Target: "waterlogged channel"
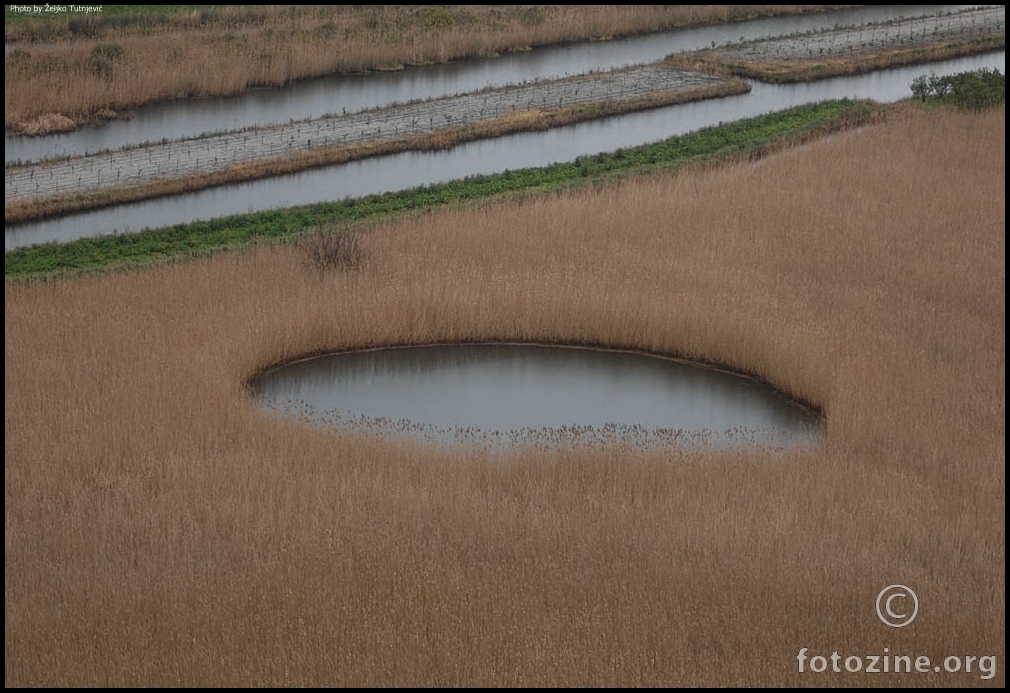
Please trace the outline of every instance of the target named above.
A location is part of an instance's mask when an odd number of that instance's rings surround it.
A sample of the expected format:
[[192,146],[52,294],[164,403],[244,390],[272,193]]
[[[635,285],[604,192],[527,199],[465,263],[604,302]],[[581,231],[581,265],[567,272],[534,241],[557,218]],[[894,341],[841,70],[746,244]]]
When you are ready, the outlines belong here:
[[621,441],[637,444],[672,444],[688,446],[764,446],[777,448],[816,443],[822,431],[818,417],[761,382],[709,368],[649,355],[595,349],[521,345],[484,344],[383,349],[330,355],[295,363],[266,374],[252,384],[256,396],[268,412],[319,425],[365,430],[437,444],[493,442],[509,445]]
[[579,157],[650,143],[707,127],[804,104],[836,98],[872,99],[884,103],[911,97],[910,84],[915,77],[928,73],[949,74],[985,67],[1005,72],[1005,50],[986,54],[847,77],[787,85],[753,84],[751,93],[639,112],[541,132],[524,133],[474,142],[439,152],[408,152],[249,182],[22,224],[5,226],[5,250],[46,242],[63,242],[87,237],[130,232],[225,216],[408,189],[462,178],[574,160]]
[[5,164],[81,154],[157,141],[196,137],[202,134],[319,117],[329,113],[351,112],[535,80],[555,79],[571,75],[612,70],[636,64],[657,62],[673,52],[688,51],[745,40],[752,40],[916,16],[945,14],[983,5],[869,5],[833,12],[772,18],[671,31],[644,36],[537,49],[533,51],[507,54],[495,59],[470,61],[365,75],[336,76],[295,83],[281,90],[260,90],[232,98],[181,101],[139,109],[134,118],[46,137],[5,136]]

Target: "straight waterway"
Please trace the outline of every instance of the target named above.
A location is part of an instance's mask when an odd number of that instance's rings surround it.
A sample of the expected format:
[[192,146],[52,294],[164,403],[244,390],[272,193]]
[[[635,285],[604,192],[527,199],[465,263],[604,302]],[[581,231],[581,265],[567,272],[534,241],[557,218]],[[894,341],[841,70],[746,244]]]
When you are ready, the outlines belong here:
[[539,80],[547,80],[659,61],[671,53],[694,50],[738,42],[925,15],[939,15],[987,5],[867,5],[840,11],[762,19],[703,27],[682,29],[643,36],[538,49],[531,51],[507,54],[498,58],[405,69],[399,72],[335,76],[295,83],[282,89],[253,91],[237,97],[179,101],[138,109],[134,118],[47,137],[31,137],[8,134],[5,138],[5,164],[77,155],[153,142],[196,137],[205,134],[321,117],[326,114],[351,113],[384,106]]
[[650,143],[715,125],[804,104],[839,98],[870,99],[885,103],[911,97],[910,82],[921,74],[949,74],[983,68],[1005,71],[1005,50],[986,54],[847,77],[787,85],[754,84],[751,93],[639,112],[547,131],[524,133],[466,144],[441,152],[408,152],[244,183],[5,227],[5,250],[46,242],[65,242],[85,237],[134,232],[200,220],[407,189],[481,175],[575,160],[579,157]]

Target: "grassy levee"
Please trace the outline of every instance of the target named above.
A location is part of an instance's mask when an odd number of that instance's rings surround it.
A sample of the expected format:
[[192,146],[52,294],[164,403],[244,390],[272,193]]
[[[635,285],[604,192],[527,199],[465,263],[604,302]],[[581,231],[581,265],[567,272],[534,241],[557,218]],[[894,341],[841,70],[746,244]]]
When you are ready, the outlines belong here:
[[538,191],[687,163],[700,159],[754,152],[783,143],[784,139],[809,137],[863,123],[879,112],[879,106],[857,101],[841,100],[799,107],[746,120],[724,124],[654,144],[579,159],[575,162],[484,176],[402,192],[231,217],[130,234],[88,238],[62,244],[48,244],[11,250],[5,253],[5,273],[7,277],[92,269],[120,263],[137,263],[198,252],[207,252],[261,240],[293,237],[322,223],[328,224],[372,218],[378,215],[482,199],[491,195]]
[[[6,280],[5,293],[5,685],[9,686],[1005,686],[1005,110],[936,112],[910,105],[867,127],[846,130],[755,160],[676,170],[478,206],[430,207],[430,212],[375,224],[363,238],[369,262],[355,272],[314,272],[296,244],[258,245],[193,260],[46,282]],[[756,375],[824,408],[827,437],[811,448],[686,453],[620,444],[521,450],[505,461],[479,450],[442,450],[271,418],[247,397],[243,384],[262,367],[303,354],[370,346],[480,340],[584,343],[701,358]],[[906,628],[888,629],[873,611],[878,591],[899,582],[918,593],[919,617]],[[864,670],[884,655],[931,659],[925,673],[847,673],[853,655]],[[797,671],[801,647],[811,656],[839,655],[839,672]]]
[[35,200],[5,204],[5,222],[16,223],[208,188],[231,183],[254,180],[405,151],[431,151],[451,148],[462,143],[526,131],[544,130],[638,111],[748,92],[751,87],[742,80],[730,79],[718,84],[655,92],[640,97],[595,103],[532,109],[491,120],[435,130],[429,133],[379,139],[351,145],[333,145],[312,149],[300,149],[289,155],[245,161],[220,170],[174,178],[155,179],[147,183],[108,187]]

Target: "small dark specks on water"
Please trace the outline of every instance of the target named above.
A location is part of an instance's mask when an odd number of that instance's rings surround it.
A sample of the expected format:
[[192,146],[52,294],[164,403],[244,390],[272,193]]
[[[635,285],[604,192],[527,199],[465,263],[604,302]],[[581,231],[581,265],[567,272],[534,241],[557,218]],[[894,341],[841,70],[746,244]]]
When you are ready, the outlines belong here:
[[381,350],[337,355],[300,362],[270,373],[255,383],[257,397],[266,409],[291,419],[327,427],[451,445],[548,448],[621,444],[640,448],[786,447],[815,441],[821,429],[816,418],[763,384],[725,372],[645,355],[596,350],[510,345],[470,345]]

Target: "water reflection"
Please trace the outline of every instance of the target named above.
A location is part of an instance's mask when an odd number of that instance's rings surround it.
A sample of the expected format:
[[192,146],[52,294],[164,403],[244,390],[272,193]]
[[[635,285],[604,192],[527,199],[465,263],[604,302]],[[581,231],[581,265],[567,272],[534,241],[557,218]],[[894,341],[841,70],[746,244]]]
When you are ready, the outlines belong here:
[[574,160],[579,157],[641,145],[715,125],[807,103],[843,97],[892,102],[912,96],[909,85],[916,76],[929,73],[950,74],[987,67],[1005,72],[1005,51],[810,83],[775,85],[754,83],[751,93],[639,112],[541,132],[524,133],[464,144],[444,152],[409,152],[282,176],[34,222],[5,226],[5,249],[55,241],[64,242],[84,237],[133,232],[199,220],[401,190],[479,175]]
[[139,109],[135,118],[64,134],[38,138],[9,135],[5,137],[5,163],[50,157],[76,155],[149,142],[195,137],[201,134],[316,117],[345,110],[353,112],[395,103],[467,92],[529,80],[555,78],[658,61],[674,52],[695,50],[745,39],[750,40],[923,15],[957,11],[979,6],[965,5],[867,5],[834,12],[764,19],[679,30],[643,36],[538,49],[528,52],[507,54],[495,59],[470,61],[405,70],[401,72],[326,77],[293,84],[281,90],[257,90],[238,97],[174,102]]
[[645,355],[593,349],[499,344],[385,349],[334,355],[293,364],[263,376],[253,385],[257,396],[271,410],[318,424],[360,427],[439,443],[494,439],[518,443],[625,438],[640,441],[779,446],[814,442],[821,431],[816,417],[759,382],[703,367]]

